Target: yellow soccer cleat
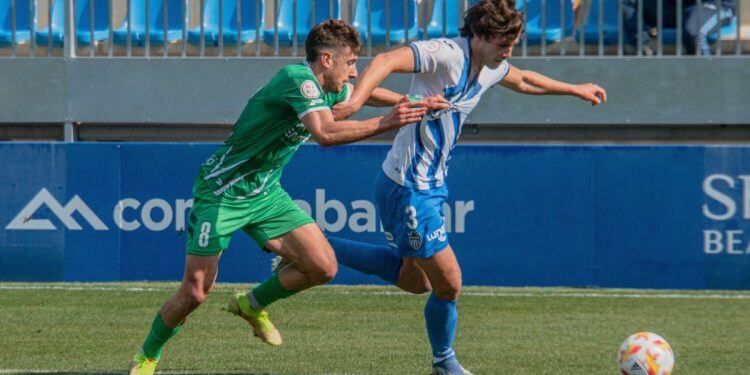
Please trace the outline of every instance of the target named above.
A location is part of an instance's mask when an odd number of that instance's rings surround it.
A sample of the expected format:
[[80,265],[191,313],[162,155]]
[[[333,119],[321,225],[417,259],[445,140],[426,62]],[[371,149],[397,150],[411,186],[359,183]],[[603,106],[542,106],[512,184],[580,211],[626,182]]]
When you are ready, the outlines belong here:
[[130,365],[129,375],[152,375],[155,373],[156,367],[158,360],[150,359],[145,356],[142,352],[138,352],[134,357]]
[[270,320],[268,312],[264,309],[256,310],[251,306],[248,298],[245,293],[240,292],[234,295],[229,302],[228,311],[233,314],[241,317],[247,321],[252,327],[255,336],[259,337],[262,341],[273,346],[277,346],[282,344],[282,339],[279,332]]

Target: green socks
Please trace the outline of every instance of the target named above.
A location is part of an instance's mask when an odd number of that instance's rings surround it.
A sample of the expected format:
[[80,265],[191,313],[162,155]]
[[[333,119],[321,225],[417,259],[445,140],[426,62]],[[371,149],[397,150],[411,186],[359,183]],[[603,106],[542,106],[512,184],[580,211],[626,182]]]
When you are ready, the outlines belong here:
[[252,306],[257,309],[267,306],[276,301],[293,295],[297,293],[297,291],[288,290],[283,287],[280,282],[278,273],[274,273],[271,277],[254,288],[248,295],[250,298],[251,304],[255,305],[254,301],[260,306]]
[[142,346],[142,350],[146,357],[157,360],[161,357],[165,345],[169,339],[170,339],[179,332],[183,325],[182,323],[173,328],[167,327],[163,321],[159,313],[157,313],[154,319],[149,333]]

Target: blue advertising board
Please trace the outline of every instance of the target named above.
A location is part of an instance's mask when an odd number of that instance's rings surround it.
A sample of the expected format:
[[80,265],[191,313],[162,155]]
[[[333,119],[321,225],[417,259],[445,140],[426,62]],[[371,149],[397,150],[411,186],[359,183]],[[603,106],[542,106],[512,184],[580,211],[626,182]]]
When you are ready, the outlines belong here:
[[[446,206],[446,231],[462,267],[465,285],[542,286],[576,286],[699,289],[749,289],[750,285],[750,147],[733,146],[640,146],[459,145],[450,164],[450,199]],[[164,143],[0,143],[0,175],[3,180],[0,204],[0,281],[92,281],[179,280],[183,274],[186,218],[192,205],[191,188],[198,167],[218,145],[214,144]],[[373,185],[388,145],[359,145],[328,148],[305,144],[285,170],[281,183],[302,208],[308,211],[326,233],[350,239],[385,244],[373,198]],[[238,232],[221,258],[219,282],[256,282],[269,276],[271,255],[260,250],[244,233]],[[378,279],[341,268],[334,283],[379,283]]]

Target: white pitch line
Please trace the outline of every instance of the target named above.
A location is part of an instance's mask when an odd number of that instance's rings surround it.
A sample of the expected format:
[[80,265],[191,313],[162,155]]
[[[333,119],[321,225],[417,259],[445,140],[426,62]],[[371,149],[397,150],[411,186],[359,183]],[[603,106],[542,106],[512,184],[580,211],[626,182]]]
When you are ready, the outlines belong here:
[[[750,295],[733,295],[711,294],[704,295],[696,294],[643,294],[635,293],[631,294],[615,293],[610,294],[604,293],[571,293],[567,292],[553,293],[547,292],[537,293],[489,292],[461,292],[461,296],[494,297],[512,297],[535,298],[618,298],[673,299],[720,299],[739,300],[750,299]],[[411,295],[404,292],[391,292],[385,291],[361,292],[339,291],[338,294],[359,295]]]
[[[549,298],[623,298],[646,299],[693,299],[724,300],[750,300],[750,295],[746,294],[697,294],[675,293],[630,293],[570,292],[562,291],[558,292],[548,291],[536,293],[524,292],[479,292],[465,291],[461,294],[465,296],[486,297]],[[30,285],[0,285],[0,290],[53,290],[76,291],[116,291],[139,292],[156,292],[173,291],[177,288],[134,287],[122,286],[75,286],[53,285],[46,286]],[[330,290],[334,290],[336,294],[349,295],[359,295],[408,296],[412,294],[399,291],[356,291],[336,290],[342,287],[334,285]]]

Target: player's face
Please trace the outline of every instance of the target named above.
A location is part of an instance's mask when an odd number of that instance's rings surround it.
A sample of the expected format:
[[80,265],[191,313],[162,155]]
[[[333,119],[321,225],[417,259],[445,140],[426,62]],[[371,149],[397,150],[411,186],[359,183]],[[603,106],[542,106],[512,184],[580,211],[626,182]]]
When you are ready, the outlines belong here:
[[501,63],[512,56],[514,46],[518,44],[520,36],[517,36],[514,40],[510,41],[506,38],[502,37],[491,37],[486,39],[482,39],[480,45],[483,65],[487,66],[492,69],[499,67]]
[[327,72],[325,82],[323,89],[328,92],[340,92],[346,83],[357,77],[357,72],[356,63],[358,59],[357,55],[353,53],[350,47],[346,47],[333,51],[330,66]]

